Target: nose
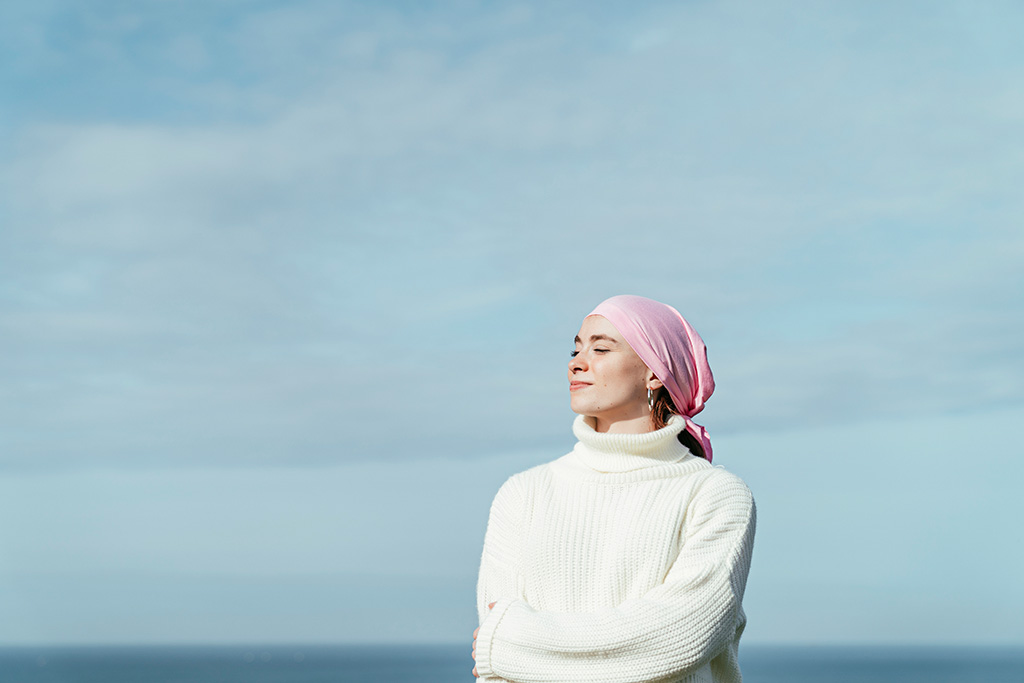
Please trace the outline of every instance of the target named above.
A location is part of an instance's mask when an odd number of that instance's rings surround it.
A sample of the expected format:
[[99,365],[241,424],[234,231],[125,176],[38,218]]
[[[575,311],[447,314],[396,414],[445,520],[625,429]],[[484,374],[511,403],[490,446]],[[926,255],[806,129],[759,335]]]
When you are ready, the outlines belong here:
[[586,368],[584,357],[582,353],[578,353],[569,359],[568,367],[570,374],[578,371],[582,371]]

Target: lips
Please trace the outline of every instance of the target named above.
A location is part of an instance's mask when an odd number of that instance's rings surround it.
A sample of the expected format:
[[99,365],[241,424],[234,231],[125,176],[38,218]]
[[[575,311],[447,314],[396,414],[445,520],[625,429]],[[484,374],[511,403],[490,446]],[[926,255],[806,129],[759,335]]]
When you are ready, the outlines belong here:
[[584,382],[578,381],[571,381],[569,388],[571,392],[579,390],[585,387],[590,386],[591,383]]

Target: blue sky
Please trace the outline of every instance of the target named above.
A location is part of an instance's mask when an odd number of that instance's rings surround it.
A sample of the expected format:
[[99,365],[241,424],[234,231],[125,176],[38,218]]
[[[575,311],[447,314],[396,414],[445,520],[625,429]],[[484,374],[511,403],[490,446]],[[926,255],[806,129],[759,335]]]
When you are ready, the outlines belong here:
[[0,594],[3,643],[467,641],[474,625],[473,585],[489,500],[506,476],[564,453],[572,445],[564,368],[581,317],[606,296],[634,292],[669,302],[684,312],[706,339],[718,389],[702,416],[715,441],[716,461],[747,479],[759,502],[759,538],[746,602],[751,642],[1024,642],[1021,550],[1011,504],[1023,471],[1015,432],[1024,416],[1024,237],[1021,9],[1016,3],[631,3],[357,3],[240,1],[213,3],[44,2],[0,8],[0,510]]

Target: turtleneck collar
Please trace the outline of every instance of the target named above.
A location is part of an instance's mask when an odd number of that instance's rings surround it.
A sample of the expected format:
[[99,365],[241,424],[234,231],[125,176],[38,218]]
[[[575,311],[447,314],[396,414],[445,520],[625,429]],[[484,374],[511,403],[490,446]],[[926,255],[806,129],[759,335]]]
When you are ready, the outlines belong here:
[[599,433],[595,431],[592,419],[579,415],[574,420],[573,431],[578,441],[572,454],[586,466],[597,472],[620,473],[673,463],[696,458],[678,441],[677,435],[686,428],[685,420],[678,416],[671,417],[667,425],[659,430],[643,433]]

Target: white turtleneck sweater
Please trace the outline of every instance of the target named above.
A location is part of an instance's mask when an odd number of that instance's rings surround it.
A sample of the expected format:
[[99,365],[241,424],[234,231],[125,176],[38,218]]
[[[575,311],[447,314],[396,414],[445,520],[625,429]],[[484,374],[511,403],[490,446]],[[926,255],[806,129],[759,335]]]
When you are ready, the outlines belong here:
[[482,679],[524,682],[639,683],[644,682],[729,683],[741,681],[737,658],[738,643],[746,621],[741,604],[751,556],[756,512],[750,491],[738,477],[691,454],[676,438],[686,424],[676,417],[663,429],[641,434],[597,433],[586,418],[577,417],[572,428],[579,442],[568,455],[511,477],[500,489],[492,505],[484,546],[478,586],[478,607],[481,624],[477,640],[476,667]]

